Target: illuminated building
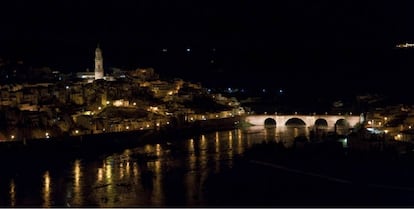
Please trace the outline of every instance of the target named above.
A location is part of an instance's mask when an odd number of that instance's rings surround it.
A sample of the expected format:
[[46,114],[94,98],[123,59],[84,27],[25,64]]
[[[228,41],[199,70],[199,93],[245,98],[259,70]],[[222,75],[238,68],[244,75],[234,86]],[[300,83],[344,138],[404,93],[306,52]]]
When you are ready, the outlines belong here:
[[102,52],[98,45],[95,51],[95,80],[102,79],[103,79],[104,75],[103,62]]

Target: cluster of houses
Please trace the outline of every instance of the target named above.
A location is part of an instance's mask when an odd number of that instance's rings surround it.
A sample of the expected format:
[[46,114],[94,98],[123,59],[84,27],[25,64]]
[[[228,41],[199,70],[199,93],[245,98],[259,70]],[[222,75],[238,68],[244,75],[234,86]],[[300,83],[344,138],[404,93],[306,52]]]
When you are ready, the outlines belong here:
[[78,73],[74,75],[62,74],[56,71],[50,71],[49,80],[37,82],[35,78],[29,82],[11,82],[0,85],[0,140],[44,139],[54,137],[101,133],[106,132],[117,132],[150,129],[155,129],[161,127],[193,122],[199,120],[205,120],[232,117],[245,113],[235,98],[228,98],[218,94],[211,94],[199,84],[184,81],[181,79],[161,80],[152,68],[139,69],[129,71],[116,70],[110,75],[106,75],[104,79],[92,79],[92,73],[88,72]]

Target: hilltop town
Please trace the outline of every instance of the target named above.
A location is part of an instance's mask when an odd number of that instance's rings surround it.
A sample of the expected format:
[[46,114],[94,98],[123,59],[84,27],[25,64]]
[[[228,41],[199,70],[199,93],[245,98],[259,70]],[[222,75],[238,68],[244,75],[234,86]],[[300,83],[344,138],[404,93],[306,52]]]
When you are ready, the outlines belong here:
[[237,99],[211,93],[199,83],[193,83],[180,79],[162,80],[153,68],[139,68],[131,70],[112,69],[110,73],[104,73],[102,52],[98,45],[95,52],[95,71],[90,71],[65,74],[47,67],[37,68],[28,67],[21,62],[11,63],[5,60],[0,60],[0,141],[32,139],[44,139],[56,137],[144,130],[161,128],[170,126],[176,128],[183,127],[189,123],[214,119],[231,118],[245,114]]

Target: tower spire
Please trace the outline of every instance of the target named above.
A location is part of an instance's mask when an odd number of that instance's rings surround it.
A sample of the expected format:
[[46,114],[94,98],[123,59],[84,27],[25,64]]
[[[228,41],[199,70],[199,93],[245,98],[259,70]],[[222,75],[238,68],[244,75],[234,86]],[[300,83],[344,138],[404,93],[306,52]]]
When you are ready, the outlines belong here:
[[102,51],[101,50],[99,47],[99,42],[95,51],[95,80],[102,79],[103,79],[104,74],[103,63]]

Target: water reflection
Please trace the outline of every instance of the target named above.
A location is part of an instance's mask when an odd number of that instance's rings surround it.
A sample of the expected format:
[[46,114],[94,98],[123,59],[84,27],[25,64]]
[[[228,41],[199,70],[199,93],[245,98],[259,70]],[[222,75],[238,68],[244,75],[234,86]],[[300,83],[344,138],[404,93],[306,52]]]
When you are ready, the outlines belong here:
[[220,143],[219,132],[215,132],[215,138],[214,149],[215,147],[214,154],[215,170],[214,169],[215,173],[218,173],[220,170],[220,157],[221,159],[220,150]]
[[81,161],[79,160],[75,160],[73,168],[74,179],[73,188],[73,196],[74,194],[72,205],[77,206],[81,206],[83,203],[82,199],[83,195],[82,184],[83,183],[81,165]]
[[16,205],[16,187],[14,179],[11,179],[10,184],[10,189],[9,193],[10,195],[10,206],[13,207]]
[[52,206],[51,197],[51,181],[49,173],[49,171],[46,171],[43,176],[43,186],[42,191],[43,203],[42,207],[47,208],[45,207],[50,207]]
[[[30,197],[17,198],[17,189],[20,182],[10,176],[6,185],[0,184],[0,189],[8,194],[7,206],[17,206],[40,202],[39,206],[48,207],[58,206],[81,207],[87,206],[104,207],[131,207],[154,206],[159,207],[171,205],[180,206],[193,206],[202,205],[206,201],[203,187],[206,180],[211,174],[216,173],[232,168],[234,159],[248,148],[255,144],[264,141],[283,141],[287,145],[292,144],[295,137],[308,134],[308,130],[300,127],[286,128],[274,128],[254,127],[249,130],[242,130],[220,131],[203,134],[186,139],[164,139],[165,143],[150,144],[140,147],[127,149],[122,152],[100,157],[87,161],[79,159],[67,163],[67,167],[58,167],[42,171],[37,178],[42,178],[41,188],[26,184],[25,186],[33,187],[33,191],[23,194]],[[52,179],[50,171],[56,176]],[[22,179],[32,174],[28,173]]]

